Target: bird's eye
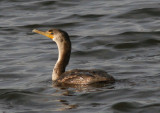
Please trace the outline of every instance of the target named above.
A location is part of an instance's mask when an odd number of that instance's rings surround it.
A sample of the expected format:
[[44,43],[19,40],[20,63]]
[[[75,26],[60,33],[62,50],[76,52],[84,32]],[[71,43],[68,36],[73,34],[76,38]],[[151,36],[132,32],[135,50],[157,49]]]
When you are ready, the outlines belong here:
[[55,33],[52,33],[54,32],[50,33],[52,35]]
[[52,32],[52,30],[47,30],[50,32]]

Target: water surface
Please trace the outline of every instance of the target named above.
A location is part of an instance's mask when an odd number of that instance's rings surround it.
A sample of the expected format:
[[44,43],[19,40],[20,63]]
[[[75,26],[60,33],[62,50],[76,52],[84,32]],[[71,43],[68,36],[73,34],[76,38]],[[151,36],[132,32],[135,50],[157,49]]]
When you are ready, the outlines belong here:
[[[0,3],[0,59],[0,112],[7,113],[51,113],[55,112],[74,113],[91,113],[95,112],[104,113],[160,113],[160,68],[160,26],[160,0],[107,0],[109,1],[101,0],[88,0],[90,1],[83,0],[79,1],[69,0],[64,1],[62,0],[26,0],[1,0]],[[54,27],[65,30],[69,33],[72,43],[72,51],[71,60],[66,70],[68,70],[76,68],[87,69],[95,68],[104,70],[115,77],[117,81],[115,84],[98,85],[92,86],[60,87],[52,85],[51,76],[53,67],[56,62],[58,53],[56,44],[46,37],[32,33],[32,29],[47,30]]]

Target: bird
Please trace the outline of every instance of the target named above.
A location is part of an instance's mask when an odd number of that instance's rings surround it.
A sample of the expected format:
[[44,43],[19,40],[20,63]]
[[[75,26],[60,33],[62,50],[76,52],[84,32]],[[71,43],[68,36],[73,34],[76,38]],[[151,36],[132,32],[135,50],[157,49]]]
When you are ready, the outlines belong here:
[[105,71],[100,69],[89,69],[91,70],[83,69],[75,69],[67,71],[66,72],[66,67],[68,64],[70,59],[71,49],[71,42],[68,34],[66,31],[59,29],[53,28],[44,32],[40,30],[34,29],[33,28],[32,32],[40,34],[45,36],[51,39],[57,44],[58,48],[58,59],[53,69],[52,77],[52,81],[59,84],[71,84],[75,85],[86,84],[91,84],[104,82],[107,83],[114,83],[115,81],[114,77],[110,75]]

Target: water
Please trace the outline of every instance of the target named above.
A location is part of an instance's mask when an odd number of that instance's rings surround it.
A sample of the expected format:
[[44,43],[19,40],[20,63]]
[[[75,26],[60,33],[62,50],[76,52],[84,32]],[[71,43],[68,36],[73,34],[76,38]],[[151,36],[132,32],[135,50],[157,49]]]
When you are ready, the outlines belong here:
[[[70,113],[133,113],[160,113],[160,68],[160,27],[160,0],[107,0],[92,0],[88,1],[84,0],[79,1],[71,0],[56,0],[52,1],[46,0],[0,0],[0,7],[0,113],[51,113],[55,112]],[[72,52],[70,64],[68,65],[67,69],[81,68],[86,69],[96,68],[105,70],[116,78],[117,82],[114,84],[90,86],[60,87],[52,85],[51,76],[53,67],[57,59],[57,48],[56,44],[46,37],[30,32],[35,28],[44,31],[53,27],[63,29],[69,33],[72,43]]]

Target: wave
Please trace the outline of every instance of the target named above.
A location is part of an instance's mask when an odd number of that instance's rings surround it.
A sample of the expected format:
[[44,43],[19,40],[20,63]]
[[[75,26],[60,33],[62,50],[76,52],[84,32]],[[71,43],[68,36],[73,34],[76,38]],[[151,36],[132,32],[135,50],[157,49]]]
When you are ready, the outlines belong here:
[[143,18],[149,17],[150,19],[151,15],[153,18],[153,16],[155,17],[159,17],[160,15],[159,11],[160,13],[160,8],[143,8],[141,9],[131,10],[131,11],[121,14],[115,17],[116,18],[130,18],[134,19]]
[[129,49],[130,47],[130,49],[134,48],[145,47],[156,46],[154,45],[160,44],[160,40],[154,39],[147,39],[147,40],[136,42],[130,42],[126,43],[128,42],[124,43],[120,43],[115,45],[114,48],[119,49]]

